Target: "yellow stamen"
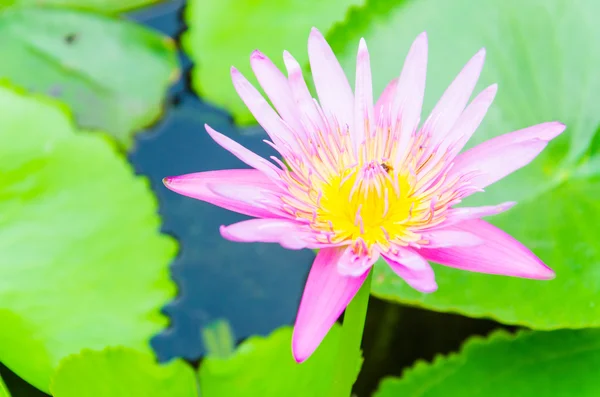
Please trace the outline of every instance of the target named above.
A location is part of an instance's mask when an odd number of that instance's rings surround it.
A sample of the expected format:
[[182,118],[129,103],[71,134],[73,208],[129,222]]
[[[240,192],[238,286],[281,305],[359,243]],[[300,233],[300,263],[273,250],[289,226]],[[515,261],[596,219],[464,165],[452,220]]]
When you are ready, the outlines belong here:
[[408,229],[411,216],[411,209],[420,204],[412,195],[412,189],[408,180],[407,176],[399,175],[387,164],[374,163],[370,165],[348,169],[340,175],[334,176],[328,182],[314,187],[322,191],[322,195],[313,224],[314,229],[333,231],[332,241],[339,241],[346,240],[355,241],[362,240],[369,247],[377,244],[388,247],[392,235],[395,239],[403,236],[408,237],[412,234]]

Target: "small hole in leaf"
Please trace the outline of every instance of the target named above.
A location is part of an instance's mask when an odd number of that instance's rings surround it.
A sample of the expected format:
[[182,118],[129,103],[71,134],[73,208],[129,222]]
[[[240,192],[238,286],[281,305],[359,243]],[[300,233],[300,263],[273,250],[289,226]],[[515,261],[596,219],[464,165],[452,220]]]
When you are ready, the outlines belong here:
[[64,38],[64,39],[67,44],[72,44],[76,41],[77,37],[77,34],[75,33],[68,33]]

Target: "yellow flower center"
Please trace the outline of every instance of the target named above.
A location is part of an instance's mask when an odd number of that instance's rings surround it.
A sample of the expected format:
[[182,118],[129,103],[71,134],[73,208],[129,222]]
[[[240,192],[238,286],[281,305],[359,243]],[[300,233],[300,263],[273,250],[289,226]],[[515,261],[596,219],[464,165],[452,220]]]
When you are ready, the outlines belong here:
[[316,218],[313,222],[313,227],[322,230],[327,230],[333,233],[332,240],[336,242],[341,240],[357,242],[362,240],[367,248],[377,244],[385,247],[389,245],[390,240],[411,240],[412,233],[408,230],[412,213],[418,205],[418,200],[412,196],[413,191],[407,176],[394,172],[391,166],[386,163],[379,163],[373,162],[366,165],[348,169],[341,174],[333,177],[327,182],[316,188],[322,192],[317,207]]

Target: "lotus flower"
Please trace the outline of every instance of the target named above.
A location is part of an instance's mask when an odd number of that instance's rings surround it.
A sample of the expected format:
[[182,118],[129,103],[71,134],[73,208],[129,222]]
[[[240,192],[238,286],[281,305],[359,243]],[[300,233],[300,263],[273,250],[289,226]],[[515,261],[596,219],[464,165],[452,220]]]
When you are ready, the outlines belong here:
[[308,41],[309,60],[319,101],[313,99],[303,78],[300,65],[287,51],[283,54],[287,77],[261,52],[255,50],[250,58],[252,69],[275,110],[238,70],[231,68],[233,84],[238,93],[270,138],[267,143],[275,148],[285,162],[275,157],[268,161],[206,125],[207,132],[221,146],[248,165],[251,169],[236,169],[204,172],[165,178],[164,183],[172,191],[256,218],[220,228],[222,237],[237,242],[276,242],[289,249],[320,249],[309,273],[295,325],[291,350],[298,363],[311,355],[364,282],[375,261],[382,258],[398,276],[418,291],[430,293],[437,289],[434,273],[428,261],[469,271],[537,279],[551,279],[555,274],[528,249],[510,236],[480,218],[508,210],[514,202],[480,207],[455,207],[464,198],[499,180],[533,160],[566,126],[557,122],[544,123],[500,136],[460,153],[484,117],[496,94],[496,84],[486,88],[468,103],[482,69],[485,53],[483,49],[470,60],[451,84],[425,121],[420,123],[426,76],[427,54],[427,36],[423,32],[412,44],[399,77],[389,83],[374,106],[369,54],[364,39],[359,42],[354,93],[332,50],[319,31],[313,28]]

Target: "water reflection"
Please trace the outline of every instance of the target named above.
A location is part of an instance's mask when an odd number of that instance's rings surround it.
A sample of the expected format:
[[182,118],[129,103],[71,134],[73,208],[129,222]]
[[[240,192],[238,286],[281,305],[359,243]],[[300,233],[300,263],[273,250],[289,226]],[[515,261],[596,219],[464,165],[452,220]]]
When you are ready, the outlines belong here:
[[212,127],[234,138],[243,145],[263,156],[274,154],[271,148],[262,141],[263,134],[240,135],[232,125],[228,117],[191,96],[185,95],[180,103],[169,112],[164,121],[151,132],[140,136],[130,160],[138,172],[148,176],[159,201],[164,231],[176,237],[182,249],[172,266],[172,275],[180,289],[180,296],[166,307],[166,311],[172,319],[172,327],[153,340],[153,345],[160,359],[179,356],[191,359],[198,358],[203,352],[200,340],[200,326],[222,316],[230,321],[236,336],[243,337],[253,334],[264,334],[281,325],[293,322],[303,283],[314,254],[309,251],[290,251],[273,244],[243,244],[230,242],[222,238],[218,231],[220,225],[233,223],[248,218],[202,202],[175,194],[164,187],[161,182],[163,176],[227,168],[248,168],[244,164],[213,142],[204,129],[204,123],[210,123]]

